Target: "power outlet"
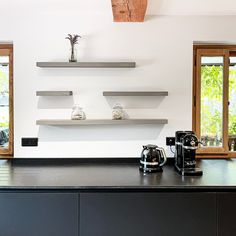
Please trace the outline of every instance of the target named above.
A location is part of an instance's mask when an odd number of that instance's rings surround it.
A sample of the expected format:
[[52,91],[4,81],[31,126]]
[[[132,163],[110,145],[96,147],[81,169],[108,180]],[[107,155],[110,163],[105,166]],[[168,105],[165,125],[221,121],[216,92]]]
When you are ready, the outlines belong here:
[[166,145],[169,146],[174,146],[175,144],[175,137],[166,137]]
[[38,138],[22,138],[21,142],[21,146],[25,147],[29,147],[38,146]]

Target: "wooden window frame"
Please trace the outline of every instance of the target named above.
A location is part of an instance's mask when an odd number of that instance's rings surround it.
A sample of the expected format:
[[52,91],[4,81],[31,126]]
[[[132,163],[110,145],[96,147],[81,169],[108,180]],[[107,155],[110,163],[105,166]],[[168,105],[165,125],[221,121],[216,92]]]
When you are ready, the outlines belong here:
[[9,145],[8,149],[1,149],[0,147],[0,156],[9,157],[13,157],[14,151],[14,103],[13,84],[13,44],[0,44],[0,56],[9,56]]
[[197,136],[200,137],[200,96],[201,74],[201,56],[223,56],[224,60],[223,86],[223,144],[222,148],[215,147],[201,148],[197,153],[197,158],[229,158],[236,157],[236,152],[230,152],[228,146],[228,106],[229,96],[228,92],[229,72],[229,63],[230,51],[236,51],[236,45],[193,45],[193,84],[192,115],[192,127],[194,132],[196,132]]

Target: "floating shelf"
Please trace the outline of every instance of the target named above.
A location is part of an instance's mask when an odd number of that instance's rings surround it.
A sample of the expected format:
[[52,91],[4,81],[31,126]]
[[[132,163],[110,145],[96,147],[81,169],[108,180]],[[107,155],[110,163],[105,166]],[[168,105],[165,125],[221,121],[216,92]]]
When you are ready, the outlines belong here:
[[73,92],[71,91],[36,91],[36,96],[72,96],[73,94]]
[[60,126],[78,125],[82,126],[85,125],[130,125],[149,124],[167,124],[169,120],[165,119],[136,119],[116,120],[103,119],[87,120],[74,120],[50,119],[45,119],[43,120],[37,120],[36,123],[37,125],[41,125]]
[[104,91],[103,94],[103,96],[168,96],[168,92],[166,91]]
[[38,62],[36,63],[37,67],[46,68],[134,68],[136,67],[136,63],[134,62]]

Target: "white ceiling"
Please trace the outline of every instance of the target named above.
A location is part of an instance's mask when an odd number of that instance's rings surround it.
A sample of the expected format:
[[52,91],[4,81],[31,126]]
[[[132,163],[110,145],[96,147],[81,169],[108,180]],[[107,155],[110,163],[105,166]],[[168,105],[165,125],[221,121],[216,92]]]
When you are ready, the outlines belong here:
[[[149,0],[148,13],[150,15],[236,15],[236,0]],[[12,11],[20,11],[21,9],[24,11],[29,10],[62,11],[76,11],[85,13],[89,12],[109,14],[111,13],[111,0],[23,0],[19,1],[15,0],[0,0],[1,8],[6,7]]]

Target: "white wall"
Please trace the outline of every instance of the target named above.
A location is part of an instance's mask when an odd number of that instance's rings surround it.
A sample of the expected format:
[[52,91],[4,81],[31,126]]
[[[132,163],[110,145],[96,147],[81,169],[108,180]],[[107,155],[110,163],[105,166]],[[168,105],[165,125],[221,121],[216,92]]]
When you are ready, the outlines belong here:
[[[172,0],[148,0],[148,9],[147,13],[150,15],[232,15],[236,15],[236,7],[235,0]],[[18,1],[12,0],[1,0],[1,8],[9,8],[11,12],[16,13],[20,12],[25,14],[31,12],[35,13],[39,11],[52,11],[71,12],[71,11],[83,13],[100,13],[109,15],[111,12],[111,0],[56,0],[22,0]],[[10,14],[8,10],[6,14]],[[5,12],[1,12],[2,15]]]
[[[193,41],[236,41],[236,35],[233,29],[236,22],[236,16],[147,16],[147,20],[143,23],[112,23],[111,14],[104,14],[100,12],[89,11],[89,8],[77,11],[73,4],[69,5],[70,1],[57,1],[51,0],[47,3],[29,4],[27,9],[26,1],[22,1],[23,6],[13,9],[13,12],[6,10],[0,17],[1,26],[0,41],[10,40],[14,42],[15,67],[14,72],[15,104],[15,157],[139,157],[143,144],[152,143],[164,146],[166,136],[173,136],[176,130],[191,129],[192,69],[192,47]],[[88,118],[110,118],[113,101],[102,96],[103,90],[169,90],[169,96],[164,98],[129,99],[124,97],[121,101],[131,118],[169,118],[169,124],[164,126],[134,126],[114,127],[110,126],[98,127],[38,127],[35,123],[38,118],[70,118],[71,108],[74,102],[79,102],[84,108]],[[63,61],[67,60],[69,44],[65,39],[66,33],[78,33],[83,37],[78,48],[80,60],[89,61],[103,60],[108,61],[133,60],[137,62],[137,68],[133,69],[41,69],[36,67],[36,61]],[[36,90],[73,90],[75,94],[74,98],[39,98],[35,96]],[[34,148],[21,148],[21,137],[36,137],[39,136],[39,146]],[[10,7],[10,2],[5,5]]]
[[[223,0],[225,1],[219,0],[149,0],[149,5],[148,12],[149,14],[168,15],[235,15],[236,11],[236,7],[235,0]],[[102,1],[104,0],[99,0]]]

